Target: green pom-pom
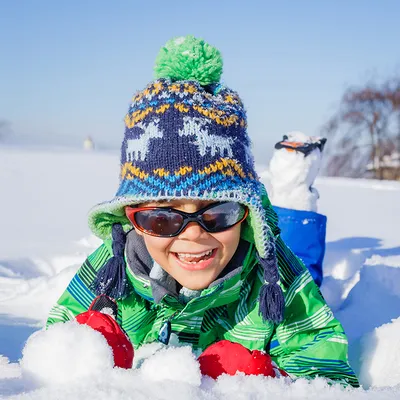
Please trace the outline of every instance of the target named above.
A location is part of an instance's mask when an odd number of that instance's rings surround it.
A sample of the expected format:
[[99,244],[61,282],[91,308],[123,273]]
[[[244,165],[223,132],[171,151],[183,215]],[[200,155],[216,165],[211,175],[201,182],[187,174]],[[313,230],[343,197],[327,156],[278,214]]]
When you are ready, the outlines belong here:
[[219,50],[202,40],[189,35],[190,36],[175,38],[167,42],[165,46],[161,48],[156,59],[156,64],[154,68],[156,79],[163,78],[169,78],[173,81],[184,80],[196,80],[203,86],[219,82],[222,72],[223,64],[222,57]]

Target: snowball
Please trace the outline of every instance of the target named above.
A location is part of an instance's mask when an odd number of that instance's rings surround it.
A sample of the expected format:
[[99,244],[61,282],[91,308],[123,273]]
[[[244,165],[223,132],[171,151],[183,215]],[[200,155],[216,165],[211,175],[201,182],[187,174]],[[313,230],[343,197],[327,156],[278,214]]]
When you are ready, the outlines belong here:
[[48,330],[42,330],[34,333],[28,340],[23,351],[23,357],[21,361],[21,365],[24,376],[28,377],[37,383],[44,385],[66,383],[102,372],[106,369],[112,369],[114,364],[112,349],[108,345],[106,340],[100,333],[85,325],[81,325],[74,321],[64,323],[58,323],[49,327]]
[[201,380],[201,374],[199,365],[190,347],[185,347],[176,348],[170,347],[159,351],[144,362],[141,368],[141,371],[144,377],[150,380],[157,381],[169,380],[173,381],[184,382],[196,386],[200,386]]
[[400,317],[389,323],[381,326],[370,333],[365,335],[362,339],[361,361],[360,382],[365,386],[375,386],[379,387],[384,386],[395,386],[400,384]]

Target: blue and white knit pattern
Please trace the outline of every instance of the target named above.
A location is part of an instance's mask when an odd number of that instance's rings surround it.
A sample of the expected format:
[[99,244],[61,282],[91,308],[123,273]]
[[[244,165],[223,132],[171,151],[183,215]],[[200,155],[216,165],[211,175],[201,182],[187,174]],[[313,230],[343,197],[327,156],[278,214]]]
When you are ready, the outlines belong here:
[[[246,129],[246,114],[242,103],[237,93],[218,83],[203,88],[197,81],[183,81],[173,82],[167,79],[160,79],[150,83],[144,90],[136,94],[125,118],[126,129],[121,151],[121,163],[120,186],[113,200],[101,204],[92,209],[89,218],[90,225],[95,234],[103,238],[110,237],[112,223],[117,221],[107,217],[113,215],[123,217],[123,209],[126,205],[138,203],[148,200],[182,198],[237,201],[249,206],[252,221],[258,221],[253,227],[259,242],[257,246],[261,257],[265,255],[268,241],[262,233],[267,229],[261,202],[263,187],[258,180],[250,148],[251,144]],[[121,223],[130,224],[125,220]]]

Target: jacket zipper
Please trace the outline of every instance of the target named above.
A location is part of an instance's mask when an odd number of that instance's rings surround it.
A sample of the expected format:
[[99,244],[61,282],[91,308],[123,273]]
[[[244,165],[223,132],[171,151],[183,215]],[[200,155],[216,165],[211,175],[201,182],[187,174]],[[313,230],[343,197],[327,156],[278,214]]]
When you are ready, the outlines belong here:
[[172,330],[171,329],[171,320],[181,311],[177,311],[171,315],[162,325],[159,331],[158,337],[158,341],[166,345],[170,344],[169,343],[170,338]]

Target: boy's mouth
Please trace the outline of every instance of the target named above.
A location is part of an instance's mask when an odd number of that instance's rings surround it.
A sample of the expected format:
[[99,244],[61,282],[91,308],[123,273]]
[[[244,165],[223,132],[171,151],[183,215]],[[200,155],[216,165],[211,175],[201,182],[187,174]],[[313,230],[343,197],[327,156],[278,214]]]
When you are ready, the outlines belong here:
[[210,263],[215,256],[217,249],[212,249],[199,253],[180,253],[174,252],[173,254],[176,258],[180,265],[186,269],[203,269],[207,268]]
[[212,254],[215,249],[210,249],[212,250],[205,251],[201,253],[193,254],[195,253],[175,253],[175,254],[180,261],[187,263],[197,263],[208,259],[211,258]]

